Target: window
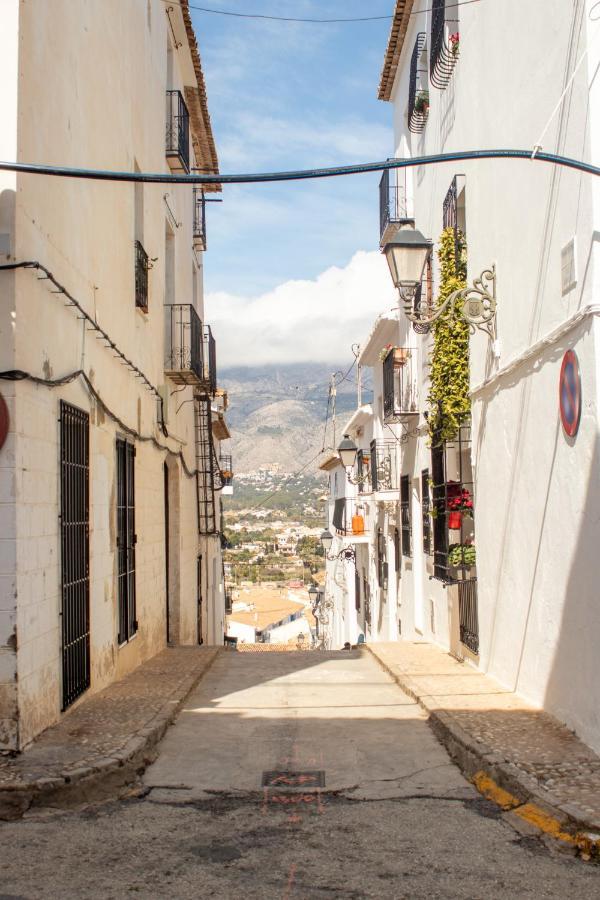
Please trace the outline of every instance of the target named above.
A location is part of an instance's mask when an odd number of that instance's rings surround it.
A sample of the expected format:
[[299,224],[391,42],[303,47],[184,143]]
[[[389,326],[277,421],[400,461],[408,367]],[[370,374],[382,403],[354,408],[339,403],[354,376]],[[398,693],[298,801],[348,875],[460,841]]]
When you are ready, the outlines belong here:
[[136,307],[146,312],[148,311],[148,270],[150,267],[148,256],[140,241],[136,239],[134,243],[135,251],[135,303]]
[[400,478],[400,503],[401,521],[402,555],[409,557],[411,556],[411,530],[410,507],[410,480],[408,474]]
[[421,475],[421,496],[422,518],[423,552],[429,556],[431,553],[431,532],[430,509],[430,499],[429,470],[424,468]]
[[361,602],[361,582],[359,573],[357,568],[355,568],[355,608],[358,614],[360,612]]
[[379,528],[377,536],[377,574],[379,587],[383,590],[386,590],[388,577],[388,565],[386,559],[385,539],[382,531]]
[[434,440],[431,451],[433,488],[432,489],[433,511],[434,515],[433,522],[434,577],[444,579],[447,575],[448,534],[447,530],[446,497],[446,485],[444,443]]
[[134,471],[135,447],[129,442],[123,439],[117,439],[116,445],[117,461],[117,568],[119,625],[118,641],[121,645],[131,639],[138,629],[136,617],[135,546],[137,542],[137,536],[135,532],[135,494]]
[[400,531],[397,527],[394,530],[394,544],[395,566],[395,571],[398,577],[400,577],[401,571],[401,540]]
[[429,108],[429,94],[427,78],[427,69],[426,56],[424,52],[426,33],[419,33],[415,42],[411,59],[409,87],[408,112],[407,113],[409,130],[414,133],[419,133],[423,131],[427,120]]

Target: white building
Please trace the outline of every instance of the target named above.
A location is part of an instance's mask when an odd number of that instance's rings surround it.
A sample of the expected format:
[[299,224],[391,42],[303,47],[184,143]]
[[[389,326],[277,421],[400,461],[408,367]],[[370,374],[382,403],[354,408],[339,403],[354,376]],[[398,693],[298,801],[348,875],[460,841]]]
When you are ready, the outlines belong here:
[[[90,181],[3,172],[0,176],[0,387],[9,415],[8,437],[0,450],[0,749],[21,749],[76,701],[111,683],[169,644],[222,643],[225,617],[221,553],[219,442],[229,435],[223,418],[226,399],[217,387],[215,345],[204,319],[202,273],[206,242],[204,193],[188,186]],[[4,0],[0,14],[0,159],[133,172],[219,171],[200,60],[186,0],[169,6],[157,0],[145,2],[33,3]]]
[[[495,265],[498,304],[494,340],[478,330],[470,339],[469,389],[472,414],[450,440],[433,444],[428,428],[437,412],[428,400],[434,333],[418,333],[401,310],[398,322],[380,320],[363,348],[360,362],[373,367],[375,385],[372,420],[348,423],[352,438],[367,453],[371,438],[391,440],[399,484],[394,487],[397,508],[367,501],[382,519],[388,573],[387,624],[397,615],[399,638],[426,638],[464,658],[559,717],[596,749],[600,748],[600,680],[597,664],[600,624],[597,597],[600,491],[598,396],[600,327],[597,300],[600,283],[600,186],[591,175],[532,160],[478,159],[409,168],[381,179],[381,245],[410,224],[434,241],[434,252],[424,274],[420,298],[429,313],[435,308],[442,278],[438,252],[443,231],[454,236],[457,272],[464,261],[461,251],[466,240],[466,284]],[[593,0],[542,0],[456,5],[434,0],[421,14],[413,0],[397,0],[378,95],[393,105],[394,158],[485,148],[535,148],[598,164],[600,157],[600,89],[596,73],[600,55]],[[581,379],[580,421],[577,435],[568,436],[559,413],[559,382],[566,351],[576,352]],[[395,536],[402,560],[397,574],[390,532]],[[369,511],[371,558],[378,525]],[[360,623],[369,640],[388,636],[378,629],[370,632]],[[393,349],[384,364],[377,357],[390,343]],[[410,409],[414,385],[417,411]],[[393,590],[400,596],[393,615]]]

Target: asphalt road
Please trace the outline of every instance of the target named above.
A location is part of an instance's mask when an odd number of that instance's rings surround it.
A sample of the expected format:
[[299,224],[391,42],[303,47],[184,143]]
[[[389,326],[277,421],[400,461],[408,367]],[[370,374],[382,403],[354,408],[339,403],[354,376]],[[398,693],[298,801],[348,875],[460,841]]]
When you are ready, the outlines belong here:
[[481,798],[455,768],[431,732],[423,713],[366,654],[232,654],[222,655],[190,697],[180,717],[163,742],[158,760],[147,772],[137,796],[71,812],[39,811],[20,821],[0,825],[0,898],[205,898],[373,898],[600,898],[600,868],[580,861],[530,835],[516,832],[498,808]]

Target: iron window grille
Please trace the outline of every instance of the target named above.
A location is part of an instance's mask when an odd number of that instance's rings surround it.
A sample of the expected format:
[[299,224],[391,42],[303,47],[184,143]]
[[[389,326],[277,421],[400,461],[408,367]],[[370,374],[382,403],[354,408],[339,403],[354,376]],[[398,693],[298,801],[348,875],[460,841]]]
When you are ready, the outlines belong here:
[[361,581],[359,572],[358,568],[355,568],[355,609],[357,613],[360,613],[361,603]]
[[166,333],[167,355],[165,362],[165,372],[176,384],[193,385],[200,385],[204,383],[203,332],[201,321],[194,307],[190,304],[173,304],[165,306],[166,318]]
[[431,555],[431,523],[430,514],[431,510],[430,497],[429,470],[423,469],[421,475],[421,498],[422,520],[422,530],[423,552],[427,555]]
[[196,481],[199,535],[217,534],[217,514],[215,493],[216,483],[216,460],[212,432],[211,400],[209,396],[196,396],[195,401],[195,433],[196,455]]
[[365,573],[363,571],[363,600],[364,618],[365,626],[371,627],[371,620],[370,585]]
[[396,575],[400,578],[401,570],[401,537],[400,530],[396,527],[394,530],[394,544],[395,566]]
[[61,489],[60,512],[61,566],[61,625],[62,647],[62,709],[64,710],[90,687],[89,531],[89,414],[61,400],[60,405],[60,469]]
[[464,180],[464,176],[460,175],[455,175],[448,189],[443,202],[443,229],[452,228],[454,233],[454,244],[455,266],[457,273],[461,270],[461,265],[464,265],[462,258],[461,258],[464,246],[464,235],[459,226],[459,217],[458,200],[459,190],[458,179]]
[[383,362],[383,387],[384,419],[386,423],[394,422],[398,423],[419,415],[418,406],[418,390],[416,356],[416,349],[396,347],[390,350]]
[[166,95],[167,106],[166,111],[166,155],[171,166],[177,170],[182,170],[189,174],[190,168],[189,137],[189,113],[183,96],[179,90],[167,90]]
[[391,171],[387,168],[382,174],[379,184],[380,237],[381,245],[385,244],[397,231],[400,226],[408,220],[407,201],[407,176],[405,168]]
[[120,437],[116,442],[117,470],[117,571],[119,622],[118,643],[122,644],[131,639],[138,629],[138,623],[136,617],[136,553],[137,535],[135,531],[135,481],[134,462],[136,453],[134,445]]
[[379,529],[377,535],[377,577],[379,586],[384,592],[387,588],[388,576],[388,565],[386,557],[385,537],[381,529]]
[[451,78],[459,53],[459,44],[457,40],[450,40],[452,30],[458,23],[456,19],[448,18],[446,10],[446,0],[432,0],[431,21],[430,74],[430,82],[439,89],[445,89]]
[[225,613],[229,615],[232,613],[233,601],[233,596],[231,588],[225,588]]
[[206,203],[204,193],[200,188],[195,187],[193,190],[193,244],[196,249],[207,250],[206,224]]
[[420,65],[423,55],[426,36],[423,31],[417,35],[412,54],[410,68],[408,111],[407,115],[409,130],[414,133],[421,133],[424,129],[428,117],[429,107],[429,91],[427,85],[427,68]]
[[202,586],[202,556],[201,554],[197,556],[197,567],[196,571],[197,577],[197,641],[198,645],[203,645],[203,609]]
[[135,243],[135,306],[147,312],[148,308],[148,271],[150,267],[149,258],[140,241],[136,240]]
[[397,491],[399,486],[398,480],[397,461],[397,445],[395,441],[379,441],[373,440],[371,443],[371,475],[373,491]]
[[204,360],[204,379],[209,391],[211,395],[215,395],[217,388],[216,350],[216,342],[213,336],[210,326],[205,325],[203,330],[204,332],[203,340],[204,348],[203,356]]
[[408,475],[403,475],[400,480],[400,504],[401,526],[401,535],[402,555],[406,557],[411,557],[411,526],[410,503],[410,479]]

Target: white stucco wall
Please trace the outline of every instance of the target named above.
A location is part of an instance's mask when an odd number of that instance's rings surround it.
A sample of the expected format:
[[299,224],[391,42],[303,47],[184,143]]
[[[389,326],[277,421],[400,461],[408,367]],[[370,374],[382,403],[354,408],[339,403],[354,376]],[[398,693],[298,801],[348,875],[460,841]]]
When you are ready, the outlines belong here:
[[[97,691],[167,645],[164,462],[169,462],[170,567],[169,582],[170,639],[177,644],[198,642],[197,557],[203,553],[203,640],[221,644],[224,630],[224,602],[219,538],[199,540],[195,478],[187,476],[178,454],[183,454],[188,471],[196,468],[193,387],[178,388],[166,375],[165,303],[192,303],[203,316],[201,255],[192,248],[192,188],[149,185],[143,187],[143,218],[136,221],[135,185],[2,174],[0,184],[0,262],[37,260],[47,267],[166,398],[168,437],[158,427],[157,400],[55,292],[31,270],[0,274],[2,368],[19,368],[37,377],[55,379],[83,369],[112,415],[91,397],[80,378],[52,389],[24,380],[13,385],[11,407],[15,436],[0,453],[0,515],[9,528],[13,517],[16,541],[12,555],[3,535],[0,551],[0,632],[11,626],[16,580],[20,745],[57,719],[60,712],[61,678],[59,479],[58,407],[61,398],[90,413],[90,579],[91,691]],[[3,118],[1,158],[119,170],[170,171],[165,155],[165,90],[194,84],[194,74],[179,8],[170,11],[183,42],[173,54],[173,75],[167,84],[167,54],[170,31],[164,4],[82,0],[74,16],[72,2],[21,3],[6,0],[1,7],[0,65]],[[147,438],[135,444],[137,634],[119,648],[115,541],[115,439],[124,432],[121,423]],[[140,239],[150,259],[148,313],[136,309],[134,295],[134,239]],[[173,235],[173,280],[167,278],[167,231]],[[1,235],[9,225],[9,253],[2,254]],[[17,74],[14,59],[18,43],[22,60]],[[0,650],[0,687],[6,667]]]
[[[600,746],[600,680],[596,664],[600,622],[594,590],[598,569],[600,485],[598,481],[598,318],[590,316],[535,353],[532,358],[473,394],[473,457],[476,498],[476,541],[478,553],[480,665],[507,686],[551,710],[598,750]],[[417,33],[428,30],[427,14],[412,16],[392,97],[396,153],[415,155],[489,147],[533,148],[544,131],[543,150],[598,163],[600,102],[597,69],[600,50],[597,39],[576,73],[554,118],[550,115],[597,28],[588,18],[593,3],[556,1],[525,3],[509,0],[501,4],[476,4],[459,8],[460,55],[448,87],[442,92],[430,84],[430,113],[423,135],[411,135],[406,125],[410,57]],[[582,309],[598,300],[600,216],[599,185],[590,176],[532,161],[487,160],[416,168],[411,175],[416,227],[436,241],[442,230],[442,203],[454,174],[464,174],[469,282],[493,262],[497,271],[499,359],[493,359],[486,336],[478,334],[471,339],[471,385],[476,388]],[[573,441],[564,436],[558,414],[558,380],[562,357],[568,347],[577,351],[582,374],[583,410],[579,433]],[[575,237],[577,285],[563,296],[561,289],[561,249]]]

